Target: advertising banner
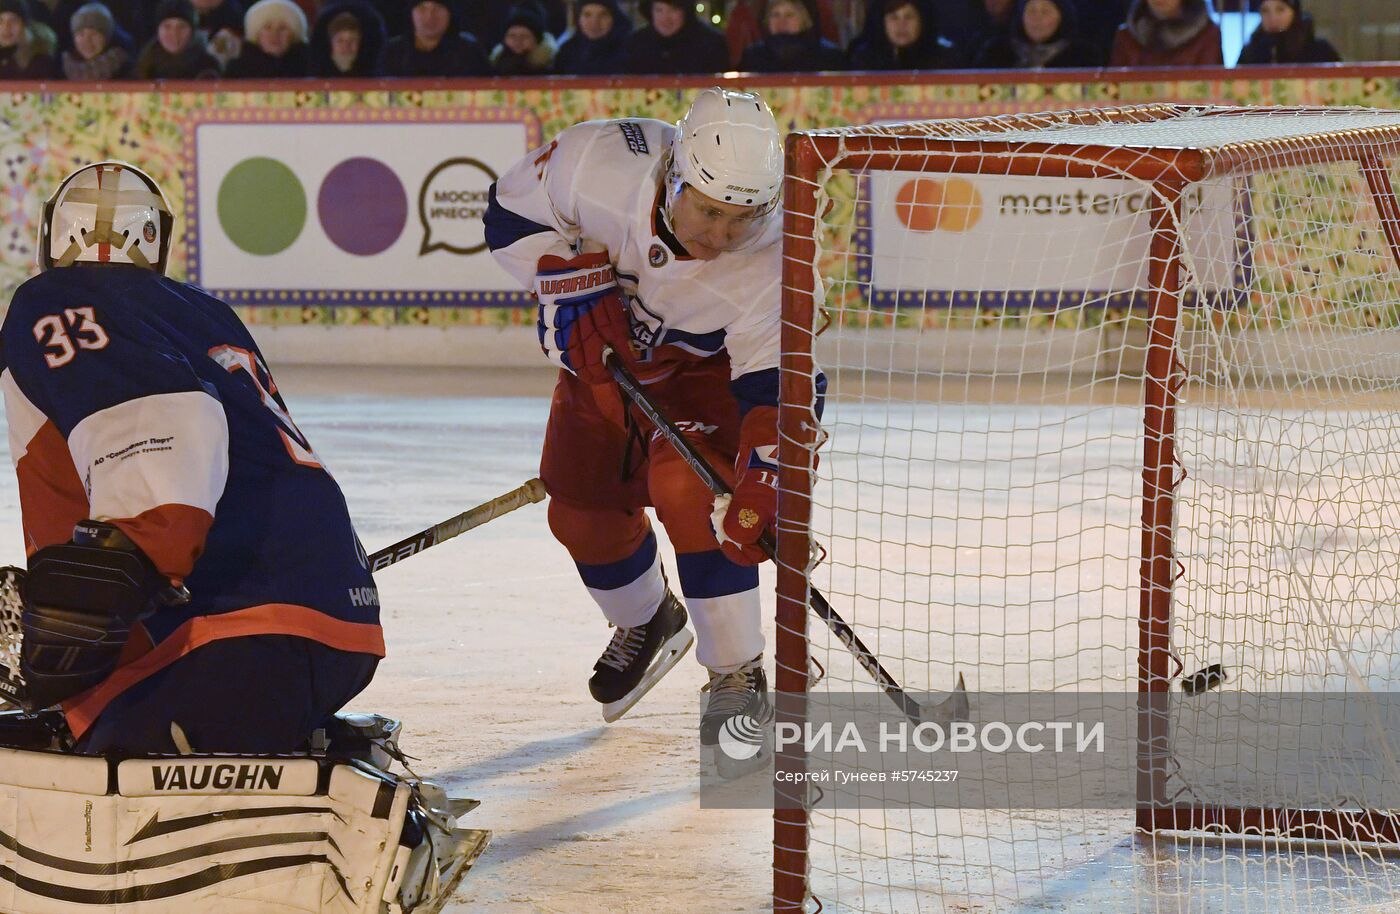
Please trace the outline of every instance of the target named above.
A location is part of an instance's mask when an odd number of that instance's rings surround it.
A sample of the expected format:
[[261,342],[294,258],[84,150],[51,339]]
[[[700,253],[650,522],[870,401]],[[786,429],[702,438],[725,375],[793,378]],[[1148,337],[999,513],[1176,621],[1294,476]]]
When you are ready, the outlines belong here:
[[[174,208],[178,234],[170,252],[171,276],[197,281],[233,301],[245,321],[258,325],[504,327],[533,325],[535,311],[528,295],[498,271],[481,245],[482,193],[493,174],[574,123],[595,118],[650,117],[675,123],[705,80],[562,80],[229,82],[179,85],[65,83],[62,93],[36,84],[14,83],[0,131],[7,183],[0,200],[0,302],[36,270],[34,244],[44,200],[77,164],[116,157],[140,166],[163,186]],[[1036,299],[1048,305],[1033,320],[1049,315],[1077,286],[1122,286],[1125,280],[1071,281],[1076,276],[1105,277],[1138,255],[1126,246],[1085,265],[1084,252],[1099,248],[1106,204],[1089,189],[1044,191],[978,188],[984,222],[958,233],[959,206],[913,206],[944,190],[928,183],[907,189],[909,206],[900,207],[899,194],[911,176],[900,176],[872,204],[869,187],[862,188],[865,223],[856,227],[856,213],[836,211],[830,219],[855,228],[829,240],[816,267],[828,278],[829,309],[843,321],[893,327],[940,327],[969,318],[975,309],[924,307],[943,298],[955,305]],[[1281,72],[1269,80],[1239,80],[1234,70],[1106,75],[1066,83],[1023,72],[860,76],[724,80],[763,92],[784,130],[1156,102],[1400,107],[1400,81],[1385,67]],[[1254,273],[1251,288],[1326,307],[1306,252],[1275,243],[1277,215],[1261,205],[1251,215],[1252,252],[1235,266]],[[1344,264],[1345,281],[1361,281],[1374,301],[1387,300],[1387,276],[1367,259],[1378,232],[1374,217],[1358,211],[1354,219],[1333,220],[1333,231],[1361,236],[1335,242],[1359,253]],[[1337,200],[1365,199],[1354,175],[1285,193],[1310,195],[1319,211],[1336,211]],[[1219,250],[1200,261],[1220,273],[1237,250]],[[1124,240],[1139,244],[1141,219],[1121,231]],[[936,225],[917,231],[899,219],[933,218]],[[1032,262],[1060,265],[1037,276],[1025,276]],[[1048,258],[1033,245],[1044,245],[1069,259]],[[949,187],[946,196],[953,204],[967,187]],[[1231,239],[1223,218],[1216,239]]]
[[195,241],[188,265],[191,279],[234,304],[321,303],[419,305],[496,305],[524,303],[527,296],[488,253],[483,222],[490,184],[540,140],[538,121],[527,113],[456,111],[448,122],[440,111],[432,121],[369,120],[343,111],[321,111],[322,117],[249,119],[232,110],[193,125],[193,191],[185,205]]
[[[879,306],[1000,305],[1072,306],[1087,302],[1108,305],[1135,305],[1148,288],[1149,210],[1159,202],[1146,184],[1118,179],[876,173],[869,177],[867,237],[856,242],[866,248],[872,304]],[[1187,262],[1195,287],[1222,292],[1244,287],[1249,263],[1249,197],[1243,178],[1193,184],[1183,198]]]

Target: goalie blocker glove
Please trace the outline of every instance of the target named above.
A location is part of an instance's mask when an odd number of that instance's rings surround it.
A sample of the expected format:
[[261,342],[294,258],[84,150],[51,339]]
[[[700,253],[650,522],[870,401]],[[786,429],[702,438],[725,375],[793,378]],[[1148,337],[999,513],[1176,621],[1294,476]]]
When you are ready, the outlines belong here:
[[539,306],[537,325],[541,348],[549,358],[591,385],[611,383],[612,377],[604,362],[605,350],[612,349],[627,363],[636,361],[631,346],[631,329],[627,306],[617,286],[613,269],[606,252],[582,254],[570,259],[547,254],[538,261],[535,291]]
[[722,550],[731,561],[743,565],[757,565],[769,556],[757,543],[773,523],[776,513],[778,470],[777,457],[777,407],[759,405],[749,410],[742,423],[736,465],[737,476],[732,496],[716,498],[712,523]]
[[50,707],[99,683],[112,672],[129,637],[131,626],[162,605],[179,605],[190,598],[183,586],[175,587],[116,525],[88,520],[76,524],[71,542],[44,547],[29,557],[29,570],[20,591],[23,598],[21,664],[30,709]]

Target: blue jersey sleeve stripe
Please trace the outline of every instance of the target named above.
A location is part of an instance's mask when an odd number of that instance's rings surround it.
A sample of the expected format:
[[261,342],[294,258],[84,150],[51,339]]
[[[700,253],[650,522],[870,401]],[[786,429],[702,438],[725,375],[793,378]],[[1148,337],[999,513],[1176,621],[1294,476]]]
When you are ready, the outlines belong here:
[[536,234],[555,231],[550,227],[530,220],[502,206],[497,199],[496,184],[492,183],[488,192],[488,207],[484,217],[485,239],[489,248],[493,251],[507,247],[523,238]]

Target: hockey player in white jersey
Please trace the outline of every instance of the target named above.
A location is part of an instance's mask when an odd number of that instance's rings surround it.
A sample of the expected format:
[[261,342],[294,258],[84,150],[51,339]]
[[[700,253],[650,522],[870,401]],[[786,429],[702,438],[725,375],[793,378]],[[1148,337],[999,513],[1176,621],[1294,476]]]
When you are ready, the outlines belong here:
[[[550,529],[573,557],[585,585],[616,631],[594,669],[589,689],[610,720],[624,712],[690,647],[686,606],[696,628],[698,661],[709,671],[709,700],[701,729],[703,744],[714,745],[723,722],[732,715],[767,716],[757,567],[765,557],[756,543],[775,515],[781,245],[778,207],[784,166],[779,132],[770,109],[758,95],[714,88],[701,91],[678,125],[644,118],[595,121],[575,125],[520,161],[491,188],[486,238],[499,263],[538,295],[540,348],[561,367],[543,450],[541,477],[550,493]],[[734,486],[733,501],[720,517],[709,491],[619,390],[603,360],[608,347],[621,354],[655,400]],[[653,506],[676,551],[684,607],[669,589],[645,507]]]

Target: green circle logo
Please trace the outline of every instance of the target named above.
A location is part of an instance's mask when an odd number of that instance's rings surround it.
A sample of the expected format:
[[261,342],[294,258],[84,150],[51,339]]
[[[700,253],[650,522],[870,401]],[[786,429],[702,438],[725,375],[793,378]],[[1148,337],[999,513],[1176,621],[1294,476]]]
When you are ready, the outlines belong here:
[[217,198],[217,214],[224,232],[237,247],[249,254],[267,256],[282,252],[296,240],[305,225],[307,213],[307,200],[303,186],[294,173],[283,163],[267,157],[254,157],[243,160],[229,170],[221,183]]

